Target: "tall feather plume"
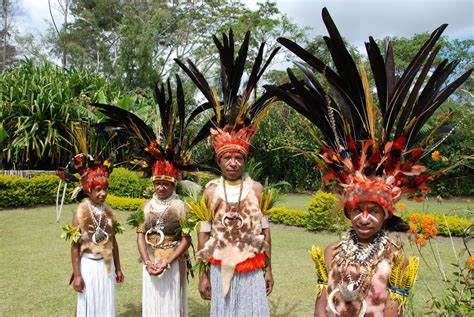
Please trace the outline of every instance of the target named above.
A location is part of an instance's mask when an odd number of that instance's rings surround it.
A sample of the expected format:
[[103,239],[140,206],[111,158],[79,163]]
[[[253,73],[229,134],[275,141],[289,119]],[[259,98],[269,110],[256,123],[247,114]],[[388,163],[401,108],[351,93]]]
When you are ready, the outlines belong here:
[[[215,114],[211,126],[222,128],[226,126],[231,126],[239,128],[243,125],[251,124],[270,102],[273,96],[265,95],[251,102],[252,95],[257,88],[257,83],[272,60],[280,48],[273,49],[266,60],[263,59],[265,43],[261,44],[256,58],[252,64],[248,80],[244,89],[241,89],[242,81],[245,70],[249,48],[250,38],[250,31],[246,32],[241,45],[236,54],[236,48],[233,31],[231,29],[228,34],[222,33],[222,41],[213,35],[214,43],[219,53],[221,86],[219,89],[210,87],[203,74],[196,68],[192,62],[188,60],[188,66],[178,59],[174,59],[177,63],[190,78],[207,99],[206,107],[212,107]],[[222,100],[218,99],[221,94]]]
[[125,110],[114,106],[101,104],[93,104],[108,118],[105,122],[98,125],[107,130],[113,130],[131,137],[138,142],[132,142],[136,149],[144,150],[149,155],[145,158],[150,166],[153,161],[161,157],[172,163],[180,170],[189,170],[198,167],[188,162],[190,149],[209,135],[209,128],[203,129],[192,139],[190,134],[187,128],[191,121],[196,118],[198,114],[211,108],[207,106],[199,106],[191,111],[190,117],[186,118],[185,107],[185,97],[182,82],[179,76],[176,76],[176,92],[174,95],[172,85],[170,78],[166,83],[157,84],[156,82],[153,86],[155,101],[158,107],[160,115],[160,126],[158,131],[154,132],[152,127],[148,126],[145,122],[131,112]]
[[370,91],[370,89],[368,77],[365,68],[364,64],[361,62],[360,64],[360,68],[365,98],[366,104],[366,108],[368,127],[369,127],[370,139],[374,140],[376,139],[375,134],[375,123],[373,103],[372,95]]
[[[423,126],[441,105],[472,73],[472,69],[446,84],[459,62],[441,61],[436,67],[432,67],[439,49],[436,44],[447,25],[442,25],[433,32],[402,73],[397,75],[392,45],[389,39],[385,41],[384,56],[372,36],[365,45],[372,75],[377,90],[378,102],[374,102],[369,84],[368,76],[362,63],[357,69],[355,62],[345,47],[342,37],[325,7],[321,13],[329,35],[324,39],[333,61],[334,69],[293,41],[283,38],[278,38],[278,42],[306,63],[309,67],[296,63],[303,74],[303,80],[298,79],[288,68],[289,85],[279,87],[265,86],[267,91],[285,102],[320,129],[325,142],[330,148],[324,147],[317,161],[326,173],[324,180],[326,184],[333,180],[345,185],[358,172],[365,177],[380,176],[389,177],[392,182],[401,188],[406,185],[407,193],[413,193],[413,183],[422,191],[428,188],[424,183],[430,179],[429,175],[419,175],[425,171],[414,163],[422,157],[423,149],[416,149],[416,155],[409,156],[410,150],[419,144],[426,146],[425,142],[437,132],[444,132],[446,128],[437,127],[428,133],[422,130]],[[381,128],[377,125],[375,104],[380,106]],[[324,85],[320,83],[322,77]]]

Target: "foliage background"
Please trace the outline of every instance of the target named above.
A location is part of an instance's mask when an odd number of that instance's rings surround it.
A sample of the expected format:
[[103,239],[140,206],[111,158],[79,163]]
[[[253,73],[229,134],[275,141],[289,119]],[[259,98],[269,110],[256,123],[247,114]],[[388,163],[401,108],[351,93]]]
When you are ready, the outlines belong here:
[[[322,35],[312,36],[309,29],[302,27],[280,12],[275,2],[265,1],[251,10],[239,1],[192,1],[179,5],[168,5],[166,1],[149,1],[143,2],[111,0],[61,0],[63,20],[55,22],[41,41],[33,42],[24,38],[22,44],[28,46],[26,57],[16,56],[3,63],[0,75],[0,144],[1,154],[0,169],[39,169],[52,170],[64,165],[79,149],[72,132],[79,127],[86,129],[90,152],[107,156],[114,155],[119,166],[128,167],[133,155],[131,141],[112,133],[104,132],[93,127],[104,119],[89,103],[94,102],[110,103],[133,112],[146,122],[155,125],[158,121],[151,85],[179,72],[172,58],[191,59],[204,72],[212,85],[218,85],[217,52],[210,37],[233,28],[236,42],[240,42],[246,29],[252,31],[249,61],[255,56],[260,42],[265,41],[268,46],[265,55],[275,46],[277,37],[282,36],[295,40],[325,62],[332,64]],[[310,157],[311,152],[316,153],[320,150],[314,141],[305,120],[281,103],[275,103],[254,137],[251,157],[262,164],[261,181],[267,179],[272,183],[284,180],[292,184],[292,191],[312,191],[321,188],[321,178]],[[472,98],[472,77],[437,113],[426,126],[432,126],[447,118],[449,124],[457,129],[437,148],[447,160],[440,162],[431,161],[429,152],[423,163],[433,169],[443,168],[473,154],[474,131],[470,128],[473,115]],[[474,175],[472,166],[463,164],[442,176],[433,186],[433,195],[450,196],[472,196],[474,192]],[[474,66],[472,40],[442,38],[439,43],[443,46],[435,65],[445,58],[460,60],[456,75]],[[399,70],[404,69],[429,34],[421,33],[408,38],[392,37],[396,62]],[[211,148],[203,141],[193,153],[193,157],[211,169],[216,167]],[[182,75],[188,106],[193,107],[202,102],[203,98],[186,78]],[[286,71],[271,66],[262,82],[280,84],[286,81]],[[349,53],[367,65],[365,54],[349,44]],[[275,64],[296,58],[283,49],[275,60]],[[384,39],[376,39],[382,49]],[[205,114],[197,120],[207,119]],[[46,55],[37,52],[48,51]]]

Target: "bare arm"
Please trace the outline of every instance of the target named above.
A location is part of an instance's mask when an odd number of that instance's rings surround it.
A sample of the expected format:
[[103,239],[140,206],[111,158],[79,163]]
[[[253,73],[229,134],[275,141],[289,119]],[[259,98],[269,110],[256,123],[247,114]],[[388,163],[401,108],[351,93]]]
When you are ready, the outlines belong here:
[[[209,271],[205,270],[202,270],[198,273],[200,274],[199,279],[199,284],[198,286],[201,297],[206,300],[211,300],[211,287],[210,280]],[[207,242],[210,238],[210,232],[198,232],[198,251],[202,250]],[[206,198],[206,201],[209,201],[209,193],[210,189],[207,187],[203,194]]]
[[137,234],[137,245],[140,255],[141,258],[143,262],[146,266],[146,268],[149,274],[155,276],[159,274],[160,273],[155,266],[151,261],[148,254],[147,249],[145,238],[145,234],[140,232],[138,233]]
[[391,299],[388,299],[384,312],[384,317],[394,317],[403,316],[403,314],[402,309],[398,309],[400,308],[400,305],[398,301],[391,301]]
[[[201,295],[202,298],[206,300],[210,300],[211,298],[211,288],[209,271],[205,270],[201,270],[200,272],[199,281],[199,291]],[[198,237],[198,250],[200,250],[204,247],[205,243],[209,240],[210,236],[210,232],[199,232]]]
[[268,243],[268,250],[264,252],[266,265],[264,278],[266,283],[266,294],[268,295],[272,292],[274,283],[272,272],[271,259],[271,239],[270,228],[265,228],[267,229],[263,229],[263,233],[265,241]]
[[327,289],[325,288],[324,287],[320,296],[316,298],[315,305],[314,317],[326,317],[327,315],[326,309],[327,303]]
[[113,259],[115,267],[116,278],[116,282],[119,283],[123,283],[124,279],[124,276],[121,269],[120,258],[119,253],[119,249],[117,241],[115,236],[114,234],[113,241]]
[[[82,292],[85,286],[84,281],[81,274],[80,265],[80,248],[81,246],[79,242],[77,243],[72,244],[71,249],[71,261],[73,270],[73,274],[72,285],[75,291],[80,292]],[[72,221],[72,226],[74,226],[75,227],[79,225],[79,222],[76,216],[77,215],[74,215]]]
[[[271,236],[270,227],[262,229],[262,233],[265,241],[268,246],[268,250],[264,251],[265,259],[265,275],[264,277],[266,285],[266,294],[268,295],[272,292],[274,283],[272,272],[271,259]],[[254,182],[254,190],[256,197],[260,197],[261,194],[264,190],[263,186],[258,182]]]

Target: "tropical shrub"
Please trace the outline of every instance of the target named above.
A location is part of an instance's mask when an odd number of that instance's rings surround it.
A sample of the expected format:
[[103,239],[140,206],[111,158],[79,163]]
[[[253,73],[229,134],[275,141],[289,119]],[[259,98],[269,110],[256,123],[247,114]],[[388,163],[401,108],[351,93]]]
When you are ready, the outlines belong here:
[[130,171],[124,168],[120,167],[114,169],[110,175],[109,182],[109,194],[120,197],[141,198],[144,196],[144,192],[151,183],[148,178],[141,178],[138,173]]
[[283,224],[291,226],[306,227],[306,223],[308,216],[308,212],[300,210],[295,209],[281,208],[276,207],[268,211],[267,215],[270,221],[274,223]]
[[[97,74],[85,71],[81,72],[74,69],[64,70],[49,63],[35,64],[32,60],[26,59],[19,64],[15,69],[0,74],[0,104],[2,124],[6,137],[3,143],[7,145],[3,155],[3,164],[5,168],[41,169],[50,170],[66,164],[72,153],[78,150],[71,134],[73,127],[80,123],[85,124],[97,121],[89,102],[94,101],[104,102],[104,94],[107,90],[107,84],[104,78]],[[92,142],[92,133],[90,133],[88,142]]]
[[309,214],[307,219],[306,228],[311,231],[329,230],[336,231],[347,228],[349,223],[341,210],[335,210],[337,199],[335,195],[321,191],[316,192],[308,203],[308,212]]
[[136,211],[142,208],[143,204],[145,203],[147,199],[141,198],[140,198],[118,197],[113,195],[108,195],[106,201],[106,202],[111,208],[115,210],[126,211]]
[[29,178],[24,178],[16,176],[12,176],[0,175],[0,208],[13,207],[24,207],[45,204],[54,204],[56,199],[56,195],[59,179],[56,175],[40,175]]

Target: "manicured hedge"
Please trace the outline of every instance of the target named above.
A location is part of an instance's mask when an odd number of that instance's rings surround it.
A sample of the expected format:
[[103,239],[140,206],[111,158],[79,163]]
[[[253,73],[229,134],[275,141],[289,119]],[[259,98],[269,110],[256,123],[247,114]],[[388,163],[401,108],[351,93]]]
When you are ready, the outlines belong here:
[[152,184],[149,178],[142,178],[138,173],[130,171],[124,168],[120,167],[118,168],[114,168],[110,175],[109,182],[109,194],[112,195],[121,197],[142,198],[147,187],[152,186]]
[[306,224],[308,216],[308,212],[300,210],[295,209],[281,208],[272,208],[267,214],[271,222],[293,226],[306,227]]
[[[56,199],[56,195],[59,179],[56,175],[40,175],[29,178],[25,178],[14,176],[0,175],[0,208],[15,207],[25,207],[44,204],[54,204]],[[69,188],[68,193],[73,189]]]
[[106,202],[111,208],[115,210],[126,211],[136,211],[142,208],[142,206],[147,199],[141,198],[136,198],[120,197],[112,195],[109,194],[107,197]]
[[312,197],[308,203],[308,215],[306,227],[309,231],[315,231],[328,230],[335,231],[348,228],[349,224],[348,220],[343,214],[341,210],[336,210],[336,205],[339,199],[333,194],[321,191],[317,191]]

